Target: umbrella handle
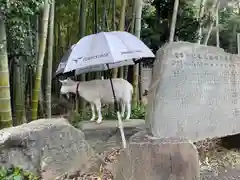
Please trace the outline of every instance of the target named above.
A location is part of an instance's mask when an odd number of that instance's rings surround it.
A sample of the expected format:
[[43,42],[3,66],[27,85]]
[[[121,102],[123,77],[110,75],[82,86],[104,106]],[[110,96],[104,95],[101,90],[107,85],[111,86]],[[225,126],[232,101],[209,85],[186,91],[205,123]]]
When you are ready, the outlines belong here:
[[121,117],[119,110],[119,109],[115,93],[113,86],[112,78],[111,74],[112,75],[110,71],[109,65],[107,64],[108,71],[110,76],[110,80],[111,88],[113,93],[114,99],[114,108],[117,113],[118,123],[118,125],[119,127],[122,140],[122,144],[124,149],[126,148],[126,140],[124,132],[123,125]]
[[117,101],[115,92],[113,87],[112,76],[111,72],[110,71],[109,65],[107,63],[107,66],[110,78],[111,89],[112,89],[114,100],[114,108],[116,112],[120,110],[119,109]]

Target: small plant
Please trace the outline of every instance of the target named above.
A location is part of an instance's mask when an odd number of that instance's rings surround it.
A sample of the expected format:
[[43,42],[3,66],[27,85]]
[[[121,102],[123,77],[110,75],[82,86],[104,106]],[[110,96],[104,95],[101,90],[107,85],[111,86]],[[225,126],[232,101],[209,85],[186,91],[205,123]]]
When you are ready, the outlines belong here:
[[76,128],[78,128],[78,125],[79,123],[82,119],[81,115],[77,112],[75,111],[73,111],[69,113],[69,117],[68,118],[71,124]]
[[8,168],[8,169],[4,167],[0,167],[0,180],[40,180],[40,178],[33,174],[29,172],[27,172],[20,168],[16,167],[12,167]]
[[138,105],[137,107],[132,109],[132,111],[131,118],[134,119],[145,119],[146,111],[146,107],[142,105]]

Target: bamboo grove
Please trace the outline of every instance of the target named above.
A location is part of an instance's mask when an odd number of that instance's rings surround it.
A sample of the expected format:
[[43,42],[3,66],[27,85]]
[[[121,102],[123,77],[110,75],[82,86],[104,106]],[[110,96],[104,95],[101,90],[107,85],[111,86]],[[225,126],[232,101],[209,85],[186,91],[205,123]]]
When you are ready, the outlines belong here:
[[[0,70],[1,75],[0,88],[0,107],[1,111],[0,120],[0,127],[2,128],[35,120],[41,116],[50,118],[52,114],[52,98],[58,98],[59,94],[59,84],[57,79],[53,77],[54,73],[61,58],[68,48],[82,37],[89,34],[102,31],[121,30],[126,30],[126,24],[130,25],[125,19],[126,13],[137,14],[141,11],[142,1],[135,1],[139,3],[134,6],[134,2],[127,2],[127,0],[121,0],[117,1],[113,0],[93,0],[89,1],[83,0],[59,1],[55,3],[54,0],[35,0],[23,1],[19,0],[14,3],[5,2],[1,2],[1,17],[0,22],[1,42],[0,53],[1,57]],[[105,75],[102,71],[95,73],[88,73],[75,78],[83,81],[101,77]],[[112,73],[114,77],[127,77],[128,69],[121,68],[114,69]],[[141,23],[136,24],[131,24],[135,32],[139,32],[141,28]],[[80,110],[84,109],[86,105],[80,98]],[[138,71],[134,70],[134,77],[138,77]],[[139,84],[135,82],[136,90]],[[132,21],[130,17],[127,21]]]
[[[156,0],[152,1],[134,0],[57,0],[20,0],[12,1],[0,0],[0,129],[14,125],[17,125],[37,119],[41,117],[48,118],[52,116],[66,113],[71,110],[83,115],[87,113],[87,104],[81,99],[75,100],[71,103],[61,99],[59,94],[60,84],[54,74],[61,58],[68,49],[81,38],[87,35],[103,31],[124,30],[130,32],[140,38],[155,52],[163,44],[168,41],[179,40],[216,45],[234,53],[236,52],[236,41],[234,36],[240,31],[240,13],[232,7],[223,8],[220,4],[218,0],[212,2],[205,0],[198,1],[192,0],[175,1]],[[141,70],[143,64],[118,68],[112,70],[112,76],[126,79],[132,83],[134,87],[133,100],[133,110],[136,111],[141,105],[141,94],[144,90],[141,87]],[[83,81],[104,77],[108,79],[107,72],[96,72],[94,73],[87,73],[73,78]],[[107,112],[112,112],[114,108],[108,107]],[[215,25],[215,18],[215,14],[217,21]],[[151,65],[151,62],[144,65]]]

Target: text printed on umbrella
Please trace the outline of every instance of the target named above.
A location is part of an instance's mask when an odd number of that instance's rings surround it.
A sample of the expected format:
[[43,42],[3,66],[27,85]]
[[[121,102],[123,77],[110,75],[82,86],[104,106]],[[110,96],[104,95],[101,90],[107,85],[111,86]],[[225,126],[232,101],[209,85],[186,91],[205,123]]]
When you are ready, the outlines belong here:
[[124,54],[129,54],[139,52],[143,52],[140,50],[136,50],[134,51],[127,51],[121,52],[122,56]]
[[94,56],[86,57],[82,58],[84,57],[80,57],[77,59],[72,60],[76,62],[74,63],[77,63],[77,61],[83,58],[83,61],[88,61],[94,59],[105,57],[109,56],[109,53],[104,53],[100,54]]

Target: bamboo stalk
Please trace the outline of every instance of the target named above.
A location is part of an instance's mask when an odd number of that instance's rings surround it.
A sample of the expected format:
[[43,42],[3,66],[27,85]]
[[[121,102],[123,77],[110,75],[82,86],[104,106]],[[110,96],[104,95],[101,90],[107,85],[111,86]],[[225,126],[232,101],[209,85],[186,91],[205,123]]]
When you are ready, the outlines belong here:
[[217,6],[216,15],[216,46],[219,47],[220,47],[220,42],[219,27],[219,11],[220,1]]
[[[125,24],[126,8],[127,2],[126,0],[122,0],[121,3],[121,9],[120,16],[119,29],[120,31],[124,31],[125,29]],[[124,78],[124,67],[120,67],[119,70],[119,76],[120,78]]]
[[42,72],[44,60],[46,45],[47,33],[48,27],[49,9],[49,5],[48,0],[45,0],[45,4],[44,6],[42,22],[41,31],[39,42],[39,48],[38,61],[36,70],[36,74],[33,91],[32,104],[32,120],[36,120],[38,116],[38,104],[40,93],[41,84],[42,76]]
[[[139,81],[138,83],[139,77],[138,79],[139,73],[139,64],[136,64],[133,68],[133,98],[132,103],[133,101],[133,108],[136,108],[138,104],[138,85]],[[135,32],[136,38],[137,36],[140,40],[141,27],[141,23],[142,9],[142,0],[138,0],[135,5],[136,9]]]
[[200,5],[199,15],[198,19],[199,23],[198,33],[199,39],[198,37],[197,43],[200,44],[202,39],[202,19],[201,19],[203,16],[204,12],[204,8],[206,0],[201,0]]
[[177,17],[178,8],[179,4],[179,0],[175,0],[174,4],[174,8],[172,18],[170,32],[169,42],[173,42],[174,41],[175,29]]
[[[208,31],[204,39],[204,40],[203,44],[206,45],[207,45],[209,39],[211,34],[214,22],[215,21],[211,21],[211,23],[210,23]],[[219,0],[215,0],[215,1],[212,7],[211,12],[212,10],[212,15],[215,16],[216,15],[216,11],[217,7],[220,2]]]
[[12,125],[12,114],[11,110],[10,93],[9,73],[8,66],[7,46],[7,42],[5,25],[4,18],[3,16],[0,16],[0,78],[1,76],[0,85],[0,129],[4,128],[9,127]]
[[46,89],[46,110],[47,118],[51,118],[52,111],[51,108],[51,100],[52,94],[51,96],[52,86],[52,68],[53,56],[53,52],[54,34],[54,14],[55,4],[55,0],[52,0],[52,2],[50,8],[49,28],[48,45],[48,59],[47,72]]
[[14,67],[14,86],[15,84],[14,93],[15,104],[16,122],[15,121],[14,125],[18,125],[22,124],[21,119],[22,121],[22,109],[23,111],[22,102],[23,104],[22,99],[21,97],[23,92],[22,91],[21,79],[20,66],[20,62],[18,58],[13,59],[15,60]]
[[[114,32],[116,29],[116,22],[115,24],[116,20],[116,1],[114,0],[112,0],[112,7],[113,15],[112,19],[113,27],[112,26]],[[112,78],[116,78],[118,74],[118,68],[114,68],[113,70],[112,68]]]
[[[87,9],[87,5],[86,0],[81,0],[80,6],[79,21],[79,38],[82,39],[80,38],[84,37],[86,29],[86,19]],[[84,109],[86,105],[86,104],[83,98],[80,98],[80,110]],[[80,76],[80,80],[83,81],[87,80],[86,79],[86,74],[81,74]],[[85,113],[84,110],[83,113]]]

